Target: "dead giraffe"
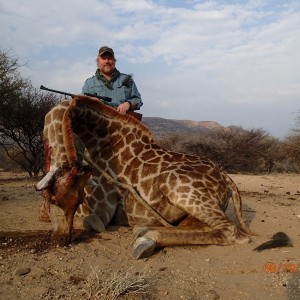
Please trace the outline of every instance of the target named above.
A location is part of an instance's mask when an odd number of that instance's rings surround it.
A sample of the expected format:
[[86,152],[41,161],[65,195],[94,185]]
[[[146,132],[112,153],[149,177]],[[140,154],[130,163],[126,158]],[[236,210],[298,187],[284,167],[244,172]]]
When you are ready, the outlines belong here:
[[[58,114],[60,106],[54,107],[46,118],[45,127],[50,127],[52,120],[61,124],[62,132],[48,133],[53,139],[52,144],[59,144],[69,167],[78,159],[74,137],[75,134],[87,149],[93,162],[112,177],[120,182],[133,186],[140,196],[167,221],[176,228],[160,227],[158,220],[129,194],[124,201],[125,208],[130,226],[140,226],[135,232],[136,241],[133,248],[133,257],[139,258],[151,255],[155,248],[172,245],[189,245],[206,244],[229,245],[237,243],[249,243],[251,234],[243,220],[241,198],[237,187],[227,174],[220,170],[208,159],[170,151],[161,148],[153,139],[151,132],[141,123],[129,116],[120,114],[113,109],[100,102],[85,96],[77,96],[69,103],[64,104],[63,114]],[[75,185],[80,189],[71,192],[67,191],[68,187],[62,178],[70,178],[70,167],[54,178],[56,188],[48,190],[50,200],[53,196],[57,200],[51,202],[61,207],[68,224],[67,230],[57,229],[57,233],[70,234],[74,214],[78,206],[83,202],[81,186],[88,180],[88,176],[81,177],[82,185]],[[225,212],[230,198],[232,198],[238,222],[238,227],[226,216]],[[50,168],[48,178],[37,184],[37,189],[43,189],[48,185],[49,179],[58,172]],[[62,160],[60,153],[53,153],[54,160]],[[88,210],[93,211],[96,202],[91,201]],[[55,194],[56,189],[60,191],[59,196]]]

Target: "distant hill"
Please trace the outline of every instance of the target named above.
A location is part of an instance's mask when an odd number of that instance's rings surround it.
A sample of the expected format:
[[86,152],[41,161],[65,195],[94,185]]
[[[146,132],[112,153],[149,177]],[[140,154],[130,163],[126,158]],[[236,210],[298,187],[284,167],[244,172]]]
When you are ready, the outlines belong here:
[[171,134],[172,133],[181,133],[183,132],[188,133],[203,132],[218,128],[224,128],[216,122],[212,121],[202,121],[180,120],[167,119],[155,117],[143,117],[142,121],[146,126],[146,127],[150,129],[154,136],[159,137]]

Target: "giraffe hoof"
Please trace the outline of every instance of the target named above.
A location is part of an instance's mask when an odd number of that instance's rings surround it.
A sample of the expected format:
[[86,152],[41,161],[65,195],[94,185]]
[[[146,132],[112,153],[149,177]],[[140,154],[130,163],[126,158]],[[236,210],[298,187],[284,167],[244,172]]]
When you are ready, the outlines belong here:
[[141,237],[149,231],[149,228],[145,226],[141,227],[134,227],[133,232],[134,238],[135,240]]
[[105,227],[102,221],[98,215],[92,214],[88,216],[83,220],[83,225],[85,230],[88,232],[97,232],[99,233],[105,231]]
[[137,239],[133,247],[133,251],[132,254],[135,259],[140,259],[148,257],[152,255],[156,247],[156,241],[153,240],[148,238],[141,237]]

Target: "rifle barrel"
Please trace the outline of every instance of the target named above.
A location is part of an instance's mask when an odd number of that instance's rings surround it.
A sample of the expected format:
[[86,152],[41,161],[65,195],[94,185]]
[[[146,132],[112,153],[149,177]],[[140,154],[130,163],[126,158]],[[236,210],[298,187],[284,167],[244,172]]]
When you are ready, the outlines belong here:
[[56,93],[62,94],[66,96],[69,96],[73,98],[75,95],[70,93],[65,92],[52,89],[46,88],[46,87],[42,85],[41,84],[40,89]]

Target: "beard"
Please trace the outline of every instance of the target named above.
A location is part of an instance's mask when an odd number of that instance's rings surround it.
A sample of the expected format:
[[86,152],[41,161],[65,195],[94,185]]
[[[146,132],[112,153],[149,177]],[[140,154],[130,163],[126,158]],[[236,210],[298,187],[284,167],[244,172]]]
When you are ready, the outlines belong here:
[[115,67],[110,65],[106,65],[102,67],[101,70],[102,73],[107,75],[111,75],[113,72],[115,68],[113,68]]

